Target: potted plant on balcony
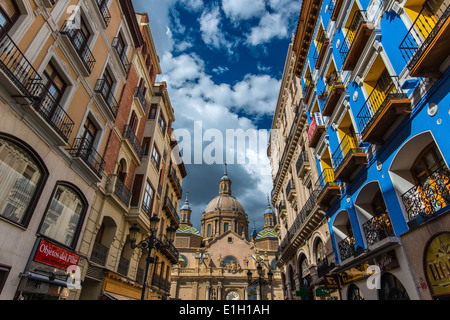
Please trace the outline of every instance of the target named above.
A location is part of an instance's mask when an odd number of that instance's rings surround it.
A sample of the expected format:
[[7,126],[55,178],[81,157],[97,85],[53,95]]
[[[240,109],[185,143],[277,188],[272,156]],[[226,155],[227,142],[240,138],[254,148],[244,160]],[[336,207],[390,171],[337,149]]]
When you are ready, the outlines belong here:
[[326,101],[328,97],[328,93],[327,91],[323,91],[318,95],[318,99],[322,101]]

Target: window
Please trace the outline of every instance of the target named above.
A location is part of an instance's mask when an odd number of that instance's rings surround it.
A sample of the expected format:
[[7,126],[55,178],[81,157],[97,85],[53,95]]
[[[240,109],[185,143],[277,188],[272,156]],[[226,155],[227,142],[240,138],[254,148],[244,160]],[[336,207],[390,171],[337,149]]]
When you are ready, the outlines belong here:
[[228,231],[229,227],[229,223],[224,223],[224,232]]
[[164,119],[161,113],[158,120],[158,121],[160,128],[164,136],[166,128],[166,124]]
[[156,147],[153,148],[152,157],[152,161],[156,168],[159,170],[160,160],[160,155],[157,149],[156,148]]
[[83,145],[83,147],[87,150],[91,149],[93,146],[95,138],[97,134],[97,129],[93,123],[89,118],[87,118],[83,127],[81,136]]
[[78,232],[82,224],[87,205],[81,194],[71,186],[65,183],[60,183],[56,188],[54,192],[45,214],[44,219],[41,225],[39,233],[67,246],[73,248],[76,243]]
[[73,38],[73,43],[76,49],[80,52],[82,52],[87,46],[87,44],[90,34],[89,30],[83,18],[81,16],[80,21],[80,28],[78,29],[73,28],[69,29],[69,35],[70,33],[72,40]]
[[211,236],[211,225],[210,223],[207,227],[207,236]]
[[138,122],[139,122],[138,118],[136,114],[133,109],[129,122],[129,125],[132,129],[135,134],[137,131]]
[[1,293],[10,271],[10,267],[6,266],[0,265],[0,295]]
[[431,143],[433,144],[428,145],[424,150],[419,156],[413,166],[411,171],[416,182],[422,184],[427,181],[432,174],[434,172],[444,165],[444,161],[435,143]]
[[156,104],[152,104],[148,115],[148,119],[155,119],[156,117],[157,110],[157,106]]
[[145,156],[148,156],[149,154],[150,147],[151,137],[144,137],[143,142],[143,146],[142,144],[143,150],[143,152]]
[[155,191],[150,182],[147,179],[146,183],[143,200],[142,209],[149,215],[151,214],[151,210],[152,208]]
[[35,203],[48,174],[48,171],[43,167],[42,163],[32,151],[28,152],[23,148],[27,147],[22,143],[19,145],[12,141],[3,137],[0,134],[0,181],[2,181],[2,186],[0,189],[0,215],[5,218],[21,225],[27,225],[31,215],[32,208]]
[[47,116],[51,117],[57,104],[59,103],[63,95],[66,88],[66,85],[62,78],[54,66],[50,62],[46,67],[43,73],[43,88],[41,106],[47,114],[48,112]]

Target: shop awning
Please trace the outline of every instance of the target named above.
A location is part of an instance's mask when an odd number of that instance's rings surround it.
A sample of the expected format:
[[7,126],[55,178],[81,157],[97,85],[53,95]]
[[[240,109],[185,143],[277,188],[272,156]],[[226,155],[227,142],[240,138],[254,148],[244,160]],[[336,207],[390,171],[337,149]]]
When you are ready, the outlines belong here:
[[136,299],[121,295],[114,293],[103,291],[102,294],[104,296],[111,300],[136,300]]

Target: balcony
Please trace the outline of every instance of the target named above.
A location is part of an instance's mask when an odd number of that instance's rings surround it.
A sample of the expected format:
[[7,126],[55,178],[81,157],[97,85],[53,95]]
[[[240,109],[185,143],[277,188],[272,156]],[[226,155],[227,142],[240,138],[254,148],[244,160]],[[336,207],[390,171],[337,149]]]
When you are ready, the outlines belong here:
[[90,261],[99,264],[97,265],[105,266],[107,258],[109,252],[109,248],[97,242],[94,242],[94,244],[90,259]]
[[339,242],[338,244],[338,248],[341,260],[341,262],[355,255],[355,249],[354,247],[355,241],[353,237],[347,237]]
[[305,85],[303,89],[303,95],[305,103],[307,104],[310,97],[312,93],[315,86],[312,80],[312,79],[311,75],[309,75],[305,77]]
[[60,32],[63,37],[62,38],[63,42],[65,42],[66,46],[71,52],[72,56],[75,57],[75,60],[79,68],[86,77],[90,75],[95,65],[96,60],[95,59],[87,44],[82,45],[77,35],[78,34],[76,26],[75,20],[66,20],[63,25]]
[[409,221],[419,216],[428,216],[433,214],[446,207],[450,204],[450,172],[447,166],[444,166],[438,169],[429,175],[426,180],[416,185],[411,188],[401,196],[403,203],[407,213],[407,217]]
[[299,156],[296,162],[296,167],[297,175],[300,179],[304,179],[303,178],[310,169],[310,165],[308,157],[308,154],[304,151],[302,151],[299,155]]
[[317,45],[314,53],[313,58],[315,65],[315,69],[319,69],[325,55],[326,49],[327,49],[330,42],[328,38],[323,33],[320,38],[317,42]]
[[445,61],[448,56],[448,49],[450,46],[450,25],[449,21],[450,5],[448,1],[428,0],[424,4],[417,17],[399,47],[402,55],[406,62],[411,77],[423,77],[440,78],[443,73],[439,70],[441,64]]
[[281,200],[278,206],[278,212],[281,219],[282,219],[286,216],[287,212],[287,210],[286,205],[284,200]]
[[101,100],[105,106],[109,109],[115,119],[116,115],[117,116],[119,105],[115,98],[113,92],[112,94],[112,90],[108,90],[109,86],[106,83],[105,79],[98,79],[94,90],[101,98]]
[[126,138],[126,139],[131,147],[131,148],[136,154],[137,158],[141,159],[144,153],[144,151],[142,147],[137,138],[133,129],[130,125],[126,124],[125,123],[123,133],[123,137]]
[[109,24],[111,19],[111,15],[108,9],[108,1],[102,0],[95,0],[96,4],[96,8],[98,9],[98,13],[100,14],[101,19],[104,28],[107,28]]
[[367,157],[363,148],[359,147],[359,134],[346,134],[343,138],[340,144],[333,154],[332,156],[334,167],[335,180],[337,180],[348,183],[351,182],[351,176],[361,168],[367,164]]
[[60,105],[56,101],[52,95],[40,84],[39,92],[40,97],[35,99],[31,115],[35,121],[39,124],[40,128],[44,128],[43,133],[50,137],[58,145],[65,145],[68,141],[74,126],[74,122]]
[[368,247],[373,245],[381,240],[394,235],[392,224],[388,213],[386,209],[383,212],[372,218],[366,222],[362,226]]
[[15,43],[3,29],[0,25],[0,32],[1,36],[0,41],[0,83],[11,96],[19,100],[20,103],[27,104],[31,104],[39,95],[42,78],[40,76]]
[[163,242],[164,246],[161,247],[161,251],[173,262],[171,263],[178,263],[179,252],[175,246],[174,247],[173,243],[168,241],[166,235],[164,235],[163,238]]
[[126,276],[128,275],[128,271],[130,262],[131,261],[123,257],[120,257],[117,272],[122,275]]
[[329,10],[333,10],[331,15],[331,19],[332,21],[336,21],[337,18],[341,9],[344,0],[330,0]]
[[316,121],[314,117],[313,119],[308,130],[309,147],[314,148],[316,147],[319,140],[323,133],[326,131],[325,127],[326,126],[322,123],[320,121],[318,125]]
[[71,147],[67,149],[69,153],[78,163],[79,159],[83,165],[87,168],[89,172],[93,173],[98,179],[101,179],[103,170],[104,160],[85,138],[76,138],[73,142]]
[[148,106],[147,102],[145,98],[145,95],[142,88],[140,87],[136,87],[135,93],[134,96],[139,102],[144,112],[145,113]]
[[342,82],[339,81],[336,71],[333,72],[326,76],[326,83],[327,87],[325,104],[322,110],[322,115],[328,117],[332,115],[342,94],[345,92],[345,87]]
[[287,200],[290,202],[295,199],[296,195],[296,191],[294,182],[292,181],[294,180],[289,180],[286,187],[285,191]]
[[129,69],[131,65],[131,63],[129,61],[125,52],[125,49],[121,44],[118,37],[116,37],[113,39],[112,46],[115,50],[114,50],[117,54],[117,58],[118,58],[125,73],[126,74],[128,74]]
[[170,200],[166,195],[164,199],[163,206],[163,210],[165,210],[172,222],[172,226],[173,225],[176,227],[178,227],[179,223],[179,217],[177,211]]
[[116,179],[114,189],[114,193],[119,200],[127,207],[129,206],[131,197],[131,192],[120,179],[116,177]]
[[178,199],[181,199],[182,195],[182,188],[178,177],[175,168],[173,167],[173,163],[170,163],[168,174],[169,180],[173,187]]
[[317,197],[317,192],[313,191],[297,215],[294,221],[290,227],[285,237],[280,243],[279,250],[278,260],[283,261],[288,261],[297,251],[304,242],[305,240],[309,238],[312,232],[316,229],[323,219],[323,215],[319,213],[318,206],[316,205]]
[[383,144],[383,137],[388,130],[392,128],[395,121],[400,117],[411,113],[411,103],[406,94],[401,91],[398,77],[382,77],[377,82],[374,88],[357,116],[358,125],[361,130],[361,141],[368,142],[375,144]]
[[330,168],[325,168],[321,174],[315,184],[315,189],[318,193],[317,198],[317,204],[325,208],[328,208],[332,202],[338,198],[341,194],[340,189],[340,185],[333,180],[335,180],[334,175],[334,171]]
[[339,51],[343,62],[342,70],[352,70],[354,69],[365,46],[370,36],[374,30],[374,25],[367,21],[366,13],[365,10],[359,10],[355,12],[350,25],[347,31],[347,34],[343,42]]

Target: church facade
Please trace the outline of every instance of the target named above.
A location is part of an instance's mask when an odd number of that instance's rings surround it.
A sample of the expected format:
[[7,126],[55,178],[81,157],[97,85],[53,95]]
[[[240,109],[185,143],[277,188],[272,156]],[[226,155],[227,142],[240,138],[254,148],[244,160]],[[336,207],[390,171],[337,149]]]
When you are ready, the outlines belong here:
[[[187,196],[185,203],[180,209],[180,224],[175,240],[175,246],[180,254],[179,263],[173,267],[171,278],[171,298],[186,300],[276,300],[283,299],[280,271],[275,268],[275,254],[278,248],[278,239],[274,229],[276,222],[276,216],[269,203],[264,213],[265,224],[263,230],[257,233],[254,227],[250,239],[248,217],[241,203],[231,193],[231,181],[226,171],[219,183],[219,193],[206,207],[201,219],[201,232],[194,228],[191,222],[191,210]],[[264,283],[259,285],[258,265]],[[252,272],[252,280],[249,284],[248,272]],[[272,277],[272,282],[268,283],[269,272]]]

